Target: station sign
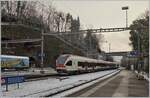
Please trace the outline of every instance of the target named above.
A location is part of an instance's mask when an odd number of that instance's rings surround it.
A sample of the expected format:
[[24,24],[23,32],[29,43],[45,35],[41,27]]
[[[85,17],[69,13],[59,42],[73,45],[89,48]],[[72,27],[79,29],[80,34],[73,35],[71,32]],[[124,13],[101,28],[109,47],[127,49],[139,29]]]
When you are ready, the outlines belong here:
[[24,76],[13,76],[9,77],[2,77],[1,80],[1,85],[5,85],[12,84],[20,83],[24,82],[25,79]]
[[41,59],[41,57],[45,57],[45,53],[43,53],[43,56],[40,52],[35,55],[38,59]]
[[139,56],[140,53],[137,51],[132,51],[128,53],[128,56],[131,57],[135,57]]
[[6,82],[4,78],[1,78],[1,84],[5,84],[5,82]]
[[37,55],[40,57],[43,56],[44,57],[45,56],[44,52],[43,55],[41,53]]
[[132,51],[131,50],[130,55],[137,56],[139,55],[139,52],[137,51]]

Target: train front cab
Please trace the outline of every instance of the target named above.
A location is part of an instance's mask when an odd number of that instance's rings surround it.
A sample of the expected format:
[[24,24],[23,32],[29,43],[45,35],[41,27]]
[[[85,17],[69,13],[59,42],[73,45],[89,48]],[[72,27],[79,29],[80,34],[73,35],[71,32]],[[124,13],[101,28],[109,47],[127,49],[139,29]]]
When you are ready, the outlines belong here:
[[65,62],[68,57],[66,56],[59,56],[56,61],[56,70],[59,74],[62,73],[66,73],[67,72],[65,66]]
[[70,59],[68,55],[63,56],[63,55],[59,57],[58,58],[56,61],[56,71],[60,74],[69,74],[76,73],[77,69],[77,64],[76,60],[72,60],[71,57]]

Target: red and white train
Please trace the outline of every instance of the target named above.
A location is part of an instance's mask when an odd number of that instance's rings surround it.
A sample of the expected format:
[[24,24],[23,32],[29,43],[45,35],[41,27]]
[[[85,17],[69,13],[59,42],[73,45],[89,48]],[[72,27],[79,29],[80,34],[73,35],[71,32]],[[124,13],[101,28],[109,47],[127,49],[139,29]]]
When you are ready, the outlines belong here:
[[66,74],[75,73],[91,72],[102,70],[114,69],[118,68],[118,63],[116,62],[112,62],[101,60],[93,59],[85,57],[79,56],[68,54],[63,54],[65,55],[61,55],[57,58],[56,63],[56,69],[59,74],[66,73]]

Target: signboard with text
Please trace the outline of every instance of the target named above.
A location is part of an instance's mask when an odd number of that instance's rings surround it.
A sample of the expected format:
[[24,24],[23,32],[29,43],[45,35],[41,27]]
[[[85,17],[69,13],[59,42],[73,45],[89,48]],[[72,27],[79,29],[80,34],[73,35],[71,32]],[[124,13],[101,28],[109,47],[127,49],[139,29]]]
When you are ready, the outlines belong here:
[[12,84],[20,83],[24,82],[25,79],[24,76],[13,76],[9,77],[2,77],[1,80],[1,85],[5,85]]

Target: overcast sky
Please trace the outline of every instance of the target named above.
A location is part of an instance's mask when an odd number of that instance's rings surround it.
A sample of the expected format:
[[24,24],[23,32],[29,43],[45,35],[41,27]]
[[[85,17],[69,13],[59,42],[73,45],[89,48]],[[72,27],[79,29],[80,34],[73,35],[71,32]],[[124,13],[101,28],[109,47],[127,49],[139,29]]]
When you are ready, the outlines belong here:
[[[129,26],[132,22],[132,21],[136,19],[149,8],[149,1],[147,0],[53,0],[52,3],[52,5],[56,7],[57,10],[62,11],[66,13],[68,12],[70,13],[75,17],[79,16],[82,27],[82,29],[86,29],[90,27],[95,28],[99,28],[120,27],[124,27],[126,26],[125,15],[125,11],[124,11],[120,8],[124,6],[129,6],[128,15],[128,24]],[[129,51],[131,50],[131,46],[129,46],[130,41],[129,40],[129,31],[122,31],[124,32],[106,33],[104,35],[104,40],[108,42],[106,43],[104,43],[101,49],[107,52],[108,52],[109,48],[109,42],[111,45],[110,50],[111,52],[116,51]],[[50,0],[49,1],[45,1],[43,2],[47,5]]]

